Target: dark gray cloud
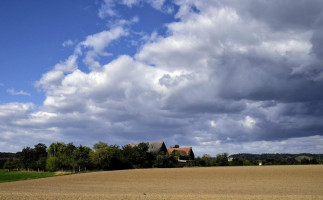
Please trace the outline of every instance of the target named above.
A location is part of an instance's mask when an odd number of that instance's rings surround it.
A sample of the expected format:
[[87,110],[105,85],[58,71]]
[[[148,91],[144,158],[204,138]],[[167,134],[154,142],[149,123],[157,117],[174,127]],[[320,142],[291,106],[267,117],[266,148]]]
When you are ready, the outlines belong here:
[[[316,100],[323,100],[323,93],[317,91],[323,91],[323,81],[314,81],[308,78],[312,75],[302,76],[296,76],[291,73],[292,69],[295,66],[283,61],[273,61],[263,57],[252,57],[253,55],[248,56],[234,55],[227,55],[222,58],[221,68],[215,70],[213,74],[221,74],[220,80],[222,80],[221,84],[221,96],[227,99],[234,99],[238,100],[242,99],[257,100],[263,101],[268,100],[276,100],[284,102],[293,102],[304,101],[304,102]],[[312,77],[317,75],[313,74]]]
[[323,2],[319,0],[300,0],[296,1],[292,0],[283,0],[285,1],[275,0],[270,1],[262,0],[249,0],[245,1],[231,0],[220,3],[231,5],[238,10],[239,14],[248,16],[252,19],[255,19],[263,21],[267,24],[273,28],[278,29],[293,29],[297,28],[306,29],[312,28],[316,25],[316,21],[317,21],[322,11]]

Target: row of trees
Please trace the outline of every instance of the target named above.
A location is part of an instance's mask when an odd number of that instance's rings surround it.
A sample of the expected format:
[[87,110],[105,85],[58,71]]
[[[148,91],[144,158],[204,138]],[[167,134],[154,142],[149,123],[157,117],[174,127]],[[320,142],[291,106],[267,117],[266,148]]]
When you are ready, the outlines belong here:
[[263,165],[297,165],[302,164],[300,165],[313,164],[319,164],[323,162],[321,160],[317,160],[315,157],[311,158],[305,157],[300,160],[298,160],[293,157],[286,157],[284,158],[276,156],[277,157],[272,157],[261,160],[250,159],[250,160],[238,157],[234,157],[231,161],[229,161],[227,153],[221,153],[223,154],[218,154],[215,158],[210,156],[206,154],[201,157],[197,157],[195,160],[196,162],[196,166],[242,166],[255,165],[259,165],[260,161]]
[[[71,170],[75,171],[86,170],[113,170],[122,169],[162,167],[176,167],[180,156],[179,152],[173,151],[171,155],[168,154],[164,155],[153,154],[148,152],[148,143],[142,143],[133,147],[129,145],[121,147],[114,145],[109,145],[103,142],[99,142],[94,145],[92,149],[83,145],[76,146],[72,143],[55,142],[48,147],[44,144],[39,143],[32,148],[28,147],[23,148],[22,151],[15,154],[0,153],[0,167],[10,170],[20,168],[31,170],[46,170],[50,171],[65,170]],[[259,155],[245,154],[230,155],[233,159],[229,161],[227,153],[217,154],[215,158],[206,154],[201,157],[195,158],[195,166],[231,166],[258,165],[260,161],[264,165],[283,165],[306,164],[318,164],[323,162],[321,160],[317,160],[315,156],[309,155],[302,155],[301,160],[294,159],[299,157],[298,153],[293,156],[292,154],[263,154]]]
[[38,144],[33,147],[35,148],[25,147],[20,154],[19,159],[13,158],[9,159],[4,163],[3,168],[11,170],[11,169],[22,168],[30,170],[46,170],[50,171],[65,170],[71,170],[75,171],[86,170],[110,170],[125,169],[140,168],[163,167],[176,167],[177,163],[176,155],[159,155],[148,152],[148,143],[141,143],[134,147],[128,145],[121,147],[114,145],[109,145],[103,142],[99,142],[94,145],[92,149],[88,147],[80,145],[81,146],[76,146],[72,143],[66,144],[62,142],[52,143],[48,148],[45,144]]
[[207,154],[205,154],[201,157],[197,157],[195,160],[196,166],[229,166],[230,164],[228,160],[228,154],[226,153],[221,153],[223,154],[219,154],[214,158]]

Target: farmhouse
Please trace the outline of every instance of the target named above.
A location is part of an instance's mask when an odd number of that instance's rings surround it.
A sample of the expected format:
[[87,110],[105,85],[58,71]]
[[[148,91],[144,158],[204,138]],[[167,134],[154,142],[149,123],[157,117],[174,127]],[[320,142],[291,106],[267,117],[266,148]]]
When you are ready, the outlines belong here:
[[167,149],[167,150],[170,155],[173,154],[176,156],[178,156],[178,164],[181,166],[194,166],[195,164],[195,160],[194,162],[195,157],[193,152],[192,147],[183,147],[181,148],[171,148]]
[[[153,154],[160,155],[165,155],[167,153],[167,149],[165,143],[162,141],[156,141],[154,142],[147,142],[148,144],[148,152]],[[129,145],[133,147],[134,147],[140,144],[141,143],[130,143]]]

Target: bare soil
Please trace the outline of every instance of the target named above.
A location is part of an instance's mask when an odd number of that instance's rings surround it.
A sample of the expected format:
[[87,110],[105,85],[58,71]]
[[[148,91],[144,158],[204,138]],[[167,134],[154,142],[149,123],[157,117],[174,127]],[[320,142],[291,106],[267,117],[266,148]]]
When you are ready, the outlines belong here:
[[97,172],[46,178],[33,180],[5,183],[0,183],[0,200],[17,200],[46,199],[50,200],[59,199],[76,199],[80,200],[87,199],[99,200],[104,199],[175,199],[242,199],[323,199],[323,165],[315,165],[310,166],[263,166],[241,167],[221,167],[199,168],[157,169],[148,169],[132,170]]

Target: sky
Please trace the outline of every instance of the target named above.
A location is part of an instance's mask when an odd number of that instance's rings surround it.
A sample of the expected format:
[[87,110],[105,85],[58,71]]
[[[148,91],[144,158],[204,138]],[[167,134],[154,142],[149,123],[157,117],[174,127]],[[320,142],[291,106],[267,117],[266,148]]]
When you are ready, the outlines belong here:
[[1,0],[0,8],[0,152],[14,152],[41,142],[47,145],[57,141],[91,146],[99,141],[122,146],[132,142],[153,141],[164,141],[168,147],[177,144],[181,146],[192,146],[196,155],[226,153],[323,153],[323,0],[271,0],[202,0],[75,0],[71,1],[55,0],[38,1]]

